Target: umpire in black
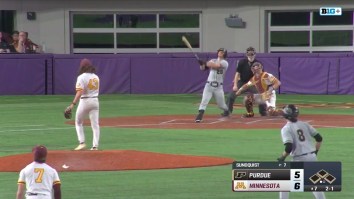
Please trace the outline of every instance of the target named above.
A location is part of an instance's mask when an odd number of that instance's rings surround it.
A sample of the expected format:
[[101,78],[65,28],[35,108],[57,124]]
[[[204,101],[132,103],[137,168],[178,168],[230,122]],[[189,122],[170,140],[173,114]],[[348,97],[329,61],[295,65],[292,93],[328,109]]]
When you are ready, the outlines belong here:
[[[229,93],[227,101],[227,105],[229,109],[230,113],[232,113],[233,109],[233,105],[235,101],[236,97],[236,92],[253,77],[253,73],[251,69],[252,64],[256,62],[260,62],[255,58],[256,56],[256,52],[254,48],[249,46],[246,50],[246,58],[242,59],[237,62],[237,66],[235,75],[233,83],[233,91]],[[259,106],[259,111],[262,116],[266,116],[266,107],[262,107],[264,106],[262,105]],[[253,93],[257,93],[256,89],[254,87],[250,87],[247,91]]]

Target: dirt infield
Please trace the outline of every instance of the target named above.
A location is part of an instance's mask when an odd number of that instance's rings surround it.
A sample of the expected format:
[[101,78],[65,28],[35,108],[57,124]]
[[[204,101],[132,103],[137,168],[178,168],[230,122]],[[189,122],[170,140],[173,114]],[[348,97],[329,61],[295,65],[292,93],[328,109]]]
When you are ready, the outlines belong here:
[[[194,123],[195,115],[170,115],[148,116],[121,117],[111,118],[100,118],[100,126],[110,127],[129,128],[146,128],[169,129],[256,129],[277,128],[281,128],[287,121],[281,117],[264,117],[256,116],[252,118],[241,118],[241,115],[233,115],[228,118],[223,118],[218,115],[208,115],[206,114],[202,122],[198,123]],[[354,116],[346,115],[300,115],[299,119],[306,121],[315,127],[322,128],[354,128]],[[85,125],[89,125],[89,120],[85,120]],[[74,125],[73,121],[67,123]]]
[[[134,150],[106,150],[102,151],[48,151],[48,156],[47,163],[59,171],[102,171],[125,170],[140,170],[163,169],[186,168],[201,167],[223,165],[230,164],[234,161],[229,158],[212,157],[202,156],[180,155],[138,151]],[[33,161],[33,156],[30,152],[26,154],[14,155],[10,156],[0,157],[0,172],[18,172],[28,164]],[[63,164],[69,167],[67,169],[63,168]]]

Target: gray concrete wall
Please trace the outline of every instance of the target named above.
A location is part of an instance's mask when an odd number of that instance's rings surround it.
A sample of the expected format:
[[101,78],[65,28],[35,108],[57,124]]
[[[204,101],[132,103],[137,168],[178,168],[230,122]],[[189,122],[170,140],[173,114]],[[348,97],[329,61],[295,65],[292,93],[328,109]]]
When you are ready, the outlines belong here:
[[[314,0],[206,0],[103,0],[99,1],[95,0],[0,0],[0,8],[3,10],[17,10],[15,29],[29,31],[30,38],[38,44],[45,43],[47,52],[54,53],[70,53],[70,25],[69,12],[72,11],[175,11],[202,11],[202,29],[203,33],[202,44],[202,52],[214,51],[219,47],[225,47],[231,51],[242,52],[249,46],[254,46],[258,52],[264,52],[266,48],[266,12],[270,10],[317,10],[323,6],[336,6],[345,9],[354,9],[354,1],[350,0],[335,1],[327,0],[320,1]],[[246,28],[230,28],[225,25],[224,19],[231,14],[238,14],[246,23]],[[27,20],[26,15],[27,11],[35,11],[37,14],[37,19],[33,21]]]

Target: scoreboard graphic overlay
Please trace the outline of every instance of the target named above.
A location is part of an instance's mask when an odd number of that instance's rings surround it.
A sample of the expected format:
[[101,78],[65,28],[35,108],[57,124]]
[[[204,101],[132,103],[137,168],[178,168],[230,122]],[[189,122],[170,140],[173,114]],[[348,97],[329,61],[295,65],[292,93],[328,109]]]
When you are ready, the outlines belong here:
[[306,191],[315,192],[326,192],[341,191],[341,183],[342,179],[341,174],[341,162],[233,162],[232,167],[232,190],[235,192],[308,192]]

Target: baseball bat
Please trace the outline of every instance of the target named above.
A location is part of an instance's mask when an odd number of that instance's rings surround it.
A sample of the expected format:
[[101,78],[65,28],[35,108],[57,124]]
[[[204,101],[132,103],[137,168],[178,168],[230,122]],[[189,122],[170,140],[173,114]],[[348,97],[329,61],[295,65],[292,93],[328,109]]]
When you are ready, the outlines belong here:
[[191,45],[185,36],[182,36],[182,40],[184,43],[190,50],[193,54],[197,60],[200,60],[199,56],[194,52],[192,46]]

